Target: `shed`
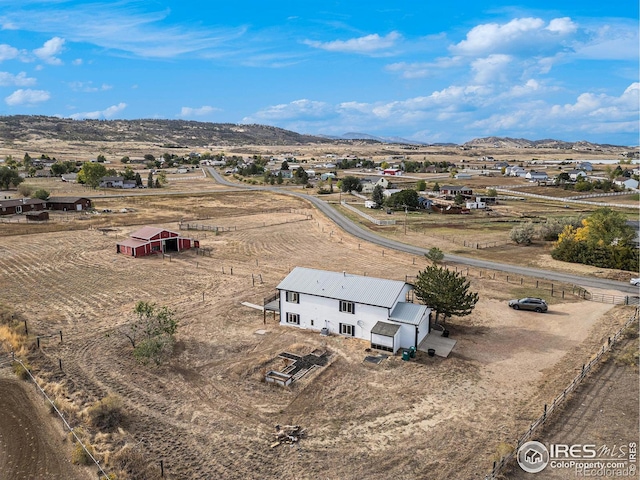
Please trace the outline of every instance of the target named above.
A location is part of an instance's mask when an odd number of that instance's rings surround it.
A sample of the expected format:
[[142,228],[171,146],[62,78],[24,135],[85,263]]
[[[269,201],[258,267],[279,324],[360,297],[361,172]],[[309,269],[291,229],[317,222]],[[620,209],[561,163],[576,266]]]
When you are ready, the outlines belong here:
[[49,213],[46,211],[40,211],[36,212],[30,212],[26,214],[27,221],[45,221],[49,219]]
[[400,329],[400,325],[382,321],[378,321],[371,330],[371,347],[378,350],[389,351],[395,354],[400,347],[399,335]]
[[84,197],[49,197],[47,200],[47,207],[49,210],[72,211],[84,211],[90,209],[92,206],[91,199]]
[[192,248],[199,248],[199,241],[185,237],[181,237],[179,233],[156,227],[146,226],[132,233],[129,238],[117,244],[117,253],[122,253],[133,257],[146,256],[154,254],[173,252],[178,252]]

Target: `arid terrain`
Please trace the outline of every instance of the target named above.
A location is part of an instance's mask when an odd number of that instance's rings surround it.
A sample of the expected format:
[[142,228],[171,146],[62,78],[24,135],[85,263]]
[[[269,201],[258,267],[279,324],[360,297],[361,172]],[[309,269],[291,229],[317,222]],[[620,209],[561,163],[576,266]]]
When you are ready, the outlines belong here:
[[[227,227],[224,233],[190,232],[212,251],[211,257],[186,252],[169,258],[130,258],[116,254],[115,243],[147,221],[147,204],[126,199],[103,200],[136,210],[132,217],[100,215],[100,224],[72,219],[68,230],[11,236],[13,224],[0,224],[0,269],[3,281],[2,301],[27,321],[32,336],[63,332],[64,342],[52,336],[29,355],[34,373],[73,424],[85,424],[87,407],[112,392],[123,400],[128,417],[119,430],[105,434],[84,426],[86,438],[109,473],[109,462],[121,448],[135,449],[149,465],[146,478],[159,477],[162,460],[165,478],[272,478],[385,479],[408,475],[418,478],[483,478],[502,446],[518,437],[551,398],[564,388],[580,367],[633,312],[633,308],[583,301],[571,296],[549,298],[550,312],[545,315],[509,310],[505,301],[521,294],[521,285],[471,276],[472,287],[482,298],[471,316],[450,321],[450,331],[457,344],[449,358],[429,357],[419,351],[416,361],[404,362],[396,355],[376,365],[364,362],[368,342],[278,326],[271,317],[240,303],[261,304],[293,266],[299,265],[403,280],[425,266],[425,260],[396,252],[380,253],[378,248],[340,233],[304,201],[266,193],[250,192],[159,200],[155,224],[176,230],[182,216],[203,224]],[[127,340],[116,330],[132,319],[132,308],[139,299],[174,308],[179,319],[178,344],[171,361],[159,367],[137,365]],[[279,352],[309,353],[316,348],[331,353],[329,364],[285,389],[263,383],[266,370],[280,366]],[[300,424],[308,434],[298,445],[270,448],[275,425]],[[109,218],[107,231],[97,230],[104,218]]]

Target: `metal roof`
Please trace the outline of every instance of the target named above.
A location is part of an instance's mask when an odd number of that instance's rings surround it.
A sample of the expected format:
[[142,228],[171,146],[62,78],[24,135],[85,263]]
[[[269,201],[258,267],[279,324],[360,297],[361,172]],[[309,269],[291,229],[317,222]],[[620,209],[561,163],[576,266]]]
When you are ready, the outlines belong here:
[[46,203],[46,202],[40,199],[34,198],[23,198],[21,199],[12,199],[0,201],[0,207],[10,207],[26,205],[42,205]]
[[167,229],[155,227],[146,226],[130,234],[130,236],[136,238],[141,239],[148,240],[164,231],[166,231],[179,237],[179,233]]
[[430,312],[428,306],[404,302],[398,302],[392,311],[389,317],[389,320],[414,325],[418,325],[424,316]]
[[296,267],[282,281],[276,289],[324,297],[389,308],[393,307],[405,286],[405,282],[371,277],[348,274],[344,272],[334,272],[301,267]]
[[67,197],[61,196],[59,197],[50,197],[46,200],[51,203],[75,203],[82,200],[90,200],[86,197]]
[[394,337],[397,332],[400,328],[400,325],[388,323],[382,321],[378,321],[371,330],[371,334],[375,334],[390,337]]

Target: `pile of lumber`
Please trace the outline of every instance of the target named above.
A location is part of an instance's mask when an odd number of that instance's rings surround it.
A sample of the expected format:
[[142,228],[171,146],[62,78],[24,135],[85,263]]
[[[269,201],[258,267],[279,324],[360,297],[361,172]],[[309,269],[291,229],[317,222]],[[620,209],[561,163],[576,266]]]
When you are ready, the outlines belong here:
[[303,429],[297,425],[283,425],[285,426],[276,425],[275,428],[276,430],[274,443],[271,444],[271,449],[283,443],[288,444],[294,444],[298,442],[305,434],[305,429]]

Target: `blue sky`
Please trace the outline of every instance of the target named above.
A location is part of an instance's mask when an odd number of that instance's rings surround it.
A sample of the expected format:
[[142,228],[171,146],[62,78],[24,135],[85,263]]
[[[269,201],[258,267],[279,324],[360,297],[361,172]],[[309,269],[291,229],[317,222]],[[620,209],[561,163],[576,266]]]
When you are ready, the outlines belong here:
[[462,142],[489,135],[537,139],[583,140],[624,145],[639,145],[639,34],[638,2],[634,0],[522,0],[512,4],[501,0],[315,1],[127,1],[92,2],[56,0],[34,1],[0,1],[0,115],[33,114],[74,118],[121,119],[155,118],[272,125],[302,133],[336,135],[357,132],[429,142]]

